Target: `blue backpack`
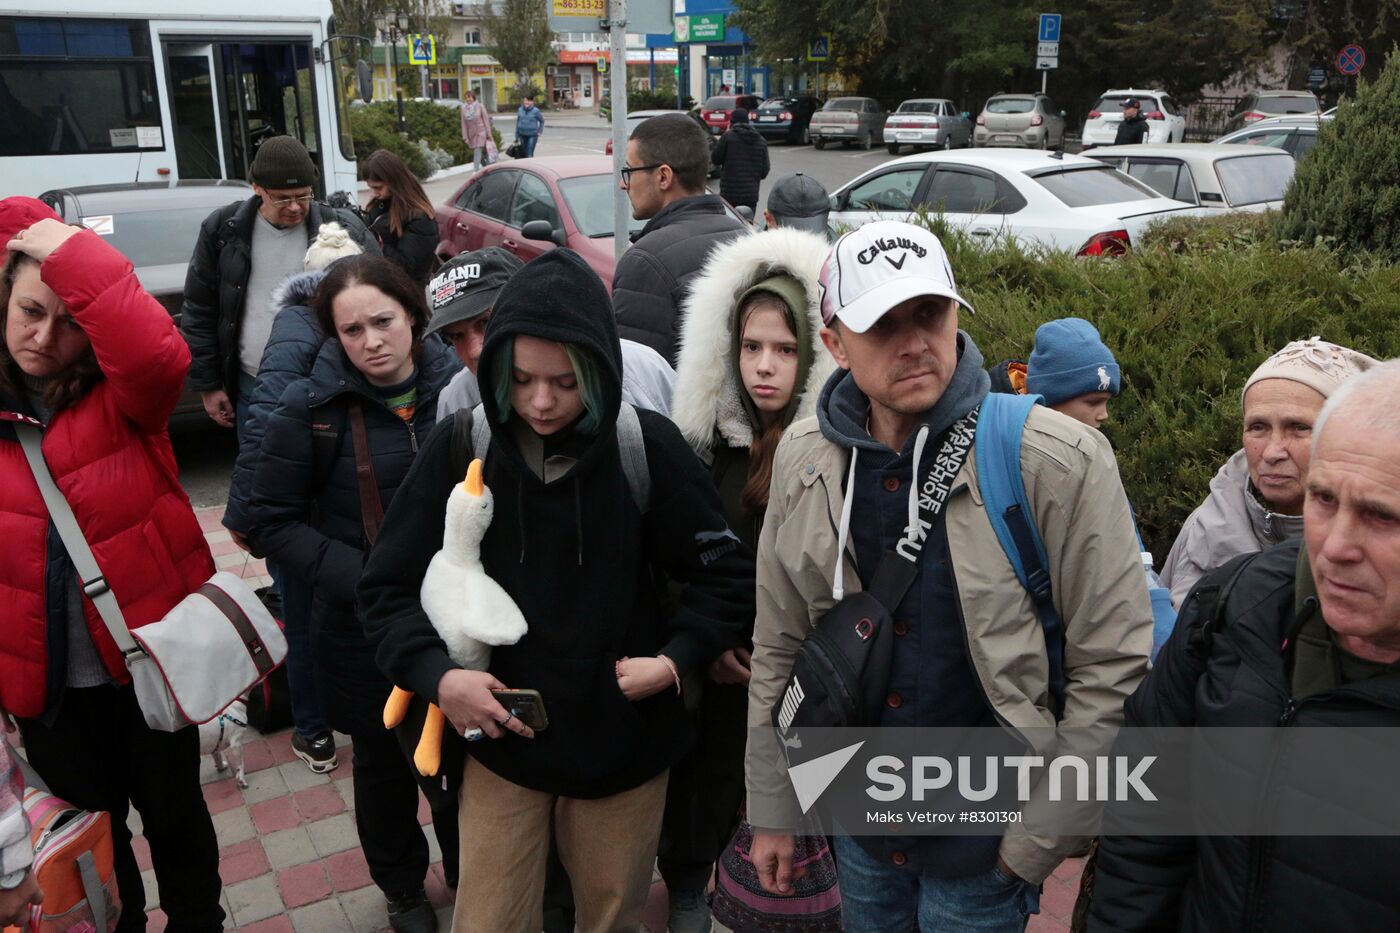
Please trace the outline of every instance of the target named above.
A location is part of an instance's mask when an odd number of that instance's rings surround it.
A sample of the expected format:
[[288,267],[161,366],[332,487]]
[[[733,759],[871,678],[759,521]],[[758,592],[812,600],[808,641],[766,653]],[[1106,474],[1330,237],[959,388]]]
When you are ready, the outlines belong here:
[[[1044,400],[1040,395],[1014,395],[993,392],[985,397],[978,416],[975,449],[977,475],[986,513],[1003,550],[1034,605],[1044,633],[1047,652],[1052,708],[1057,720],[1063,716],[1066,680],[1064,671],[1065,627],[1053,602],[1047,554],[1026,495],[1020,467],[1023,428],[1030,411]],[[1172,629],[1176,617],[1165,587],[1149,587],[1154,619],[1153,659]]]

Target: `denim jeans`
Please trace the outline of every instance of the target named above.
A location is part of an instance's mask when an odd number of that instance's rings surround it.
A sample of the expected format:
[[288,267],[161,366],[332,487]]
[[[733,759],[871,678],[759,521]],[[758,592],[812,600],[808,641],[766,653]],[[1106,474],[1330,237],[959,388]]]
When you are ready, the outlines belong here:
[[532,135],[523,135],[520,137],[524,151],[523,157],[528,158],[533,157],[535,149],[539,136],[532,133]]
[[292,574],[281,572],[278,576],[281,586],[282,619],[288,646],[288,652],[285,662],[290,694],[291,713],[296,732],[306,739],[313,739],[331,731],[321,713],[311,635],[312,589],[310,584]]
[[1023,933],[1030,915],[1039,912],[1039,886],[1008,877],[997,867],[963,878],[937,878],[885,864],[868,853],[850,836],[836,836],[835,853],[842,896],[842,919],[846,933],[900,933],[916,929],[922,933],[957,931],[961,933]]

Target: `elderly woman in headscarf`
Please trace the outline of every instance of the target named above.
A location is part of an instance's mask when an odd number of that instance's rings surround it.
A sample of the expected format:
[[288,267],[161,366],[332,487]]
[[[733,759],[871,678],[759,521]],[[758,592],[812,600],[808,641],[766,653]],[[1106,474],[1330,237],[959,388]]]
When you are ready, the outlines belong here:
[[1348,378],[1377,364],[1376,360],[1364,354],[1314,337],[1292,342],[1266,360],[1251,376],[1243,389],[1243,447],[1224,464],[1210,484],[1209,496],[1186,520],[1161,570],[1161,583],[1170,589],[1173,606],[1179,608],[1203,574],[1242,554],[1260,551],[1300,536],[1313,424],[1327,398]]

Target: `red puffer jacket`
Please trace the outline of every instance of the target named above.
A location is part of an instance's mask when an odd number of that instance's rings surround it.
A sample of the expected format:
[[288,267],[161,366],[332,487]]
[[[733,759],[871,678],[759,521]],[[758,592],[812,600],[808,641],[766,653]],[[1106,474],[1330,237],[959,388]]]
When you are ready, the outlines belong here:
[[[51,472],[73,511],[131,629],[156,621],[215,572],[212,557],[182,486],[165,424],[180,394],[191,356],[168,312],[142,289],[128,260],[93,233],[85,231],[69,239],[42,264],[41,275],[87,334],[105,377],[80,400],[57,414],[46,431],[42,447]],[[44,711],[50,677],[48,639],[51,626],[63,626],[63,597],[52,589],[62,584],[48,553],[49,516],[13,429],[14,415],[0,412],[0,538],[6,555],[0,563],[0,706],[19,717],[36,717]],[[109,673],[124,682],[129,678],[120,654],[91,601],[83,599],[87,624]],[[0,232],[16,228],[4,218],[15,199],[0,203]],[[3,399],[3,408],[13,409],[16,399]]]

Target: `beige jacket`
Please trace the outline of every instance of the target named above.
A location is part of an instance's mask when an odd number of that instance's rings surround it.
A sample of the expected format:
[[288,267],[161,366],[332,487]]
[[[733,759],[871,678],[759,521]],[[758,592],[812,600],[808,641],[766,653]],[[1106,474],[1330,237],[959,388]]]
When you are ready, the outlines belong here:
[[[1042,629],[1029,595],[1019,582],[983,510],[972,453],[956,478],[946,514],[955,583],[965,619],[971,663],[999,720],[1014,730],[1023,730],[1046,758],[1084,748],[1083,728],[1121,724],[1123,703],[1146,674],[1152,638],[1152,613],[1130,513],[1111,448],[1098,431],[1039,406],[1026,421],[1021,454],[1024,486],[1048,554],[1054,600],[1066,627],[1066,705],[1058,726],[1050,709],[1048,667]],[[777,451],[768,509],[758,549],[756,619],[749,712],[750,738],[746,765],[750,820],[755,827],[790,827],[798,823],[796,804],[771,719],[801,642],[831,607],[837,536],[850,453],[824,438],[814,417],[793,424]],[[1020,877],[1039,884],[1084,839],[1007,833],[1000,854]],[[859,586],[852,548],[847,550],[843,574],[848,594]]]

